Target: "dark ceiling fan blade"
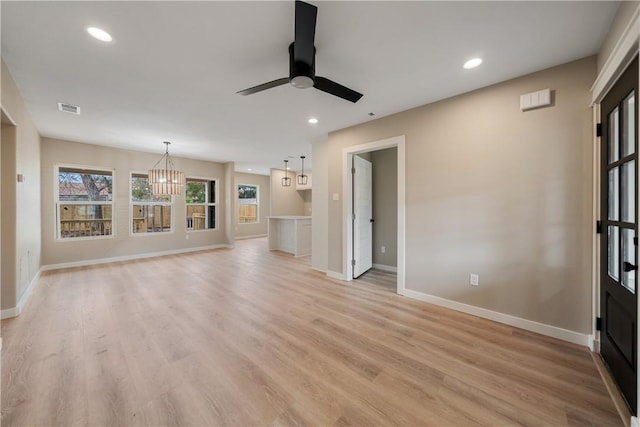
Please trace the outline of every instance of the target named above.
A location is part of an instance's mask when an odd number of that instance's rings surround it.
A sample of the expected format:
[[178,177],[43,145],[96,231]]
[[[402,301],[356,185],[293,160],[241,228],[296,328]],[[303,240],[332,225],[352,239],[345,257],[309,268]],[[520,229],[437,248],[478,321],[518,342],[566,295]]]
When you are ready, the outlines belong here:
[[243,90],[236,92],[238,94],[244,95],[244,96],[252,94],[269,89],[275,87],[289,83],[289,78],[282,78],[266,83],[262,84]]
[[337,83],[323,77],[317,76],[316,75],[315,80],[314,87],[322,91],[355,103],[364,95]]
[[293,57],[295,62],[301,62],[309,66],[312,65],[315,53],[314,41],[315,35],[317,11],[317,7],[307,3],[297,0],[295,3],[295,29],[294,50]]

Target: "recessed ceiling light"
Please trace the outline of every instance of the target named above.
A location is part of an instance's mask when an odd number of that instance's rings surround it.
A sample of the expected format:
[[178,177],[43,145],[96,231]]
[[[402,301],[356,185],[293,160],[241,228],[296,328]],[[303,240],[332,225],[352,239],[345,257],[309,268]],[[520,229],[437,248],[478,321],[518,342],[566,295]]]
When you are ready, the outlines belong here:
[[101,41],[106,42],[110,42],[113,40],[111,35],[105,31],[99,28],[95,27],[87,27],[87,32],[93,37]]
[[482,63],[482,59],[480,58],[473,58],[464,63],[463,67],[466,69],[470,69],[474,68],[478,66]]
[[312,124],[316,124],[318,123],[318,119],[316,118],[310,118],[308,121],[308,123]]
[[252,168],[249,168],[246,170],[251,171],[252,171]]

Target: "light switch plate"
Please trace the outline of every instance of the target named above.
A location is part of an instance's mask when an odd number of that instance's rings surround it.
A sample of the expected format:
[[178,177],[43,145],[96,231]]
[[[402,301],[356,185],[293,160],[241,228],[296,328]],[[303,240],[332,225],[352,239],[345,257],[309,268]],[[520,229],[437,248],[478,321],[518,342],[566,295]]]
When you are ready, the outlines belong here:
[[473,286],[479,286],[479,275],[477,274],[472,274],[474,273],[470,274],[470,285]]

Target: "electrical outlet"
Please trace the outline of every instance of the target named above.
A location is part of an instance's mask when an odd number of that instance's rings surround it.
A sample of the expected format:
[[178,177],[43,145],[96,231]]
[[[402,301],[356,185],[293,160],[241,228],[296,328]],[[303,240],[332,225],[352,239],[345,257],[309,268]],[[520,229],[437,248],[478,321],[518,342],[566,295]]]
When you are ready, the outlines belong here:
[[479,286],[479,275],[477,274],[472,274],[474,273],[470,274],[470,282],[469,282],[471,286]]
[[186,234],[185,237],[186,240],[189,240],[190,237],[189,234]]
[[386,248],[385,246],[381,246],[381,253],[385,253],[386,252]]

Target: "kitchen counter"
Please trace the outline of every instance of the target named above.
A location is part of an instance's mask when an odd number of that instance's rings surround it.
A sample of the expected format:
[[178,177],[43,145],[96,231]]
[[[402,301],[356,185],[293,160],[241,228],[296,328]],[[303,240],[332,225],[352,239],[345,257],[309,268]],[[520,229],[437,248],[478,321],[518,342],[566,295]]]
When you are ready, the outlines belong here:
[[268,242],[269,250],[278,250],[292,254],[296,257],[310,255],[311,253],[311,216],[270,216],[268,219]]

